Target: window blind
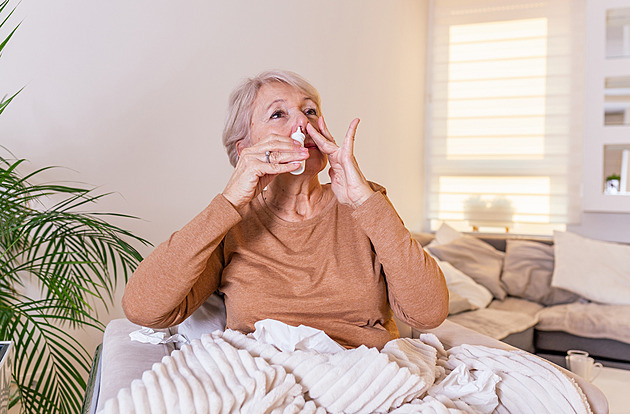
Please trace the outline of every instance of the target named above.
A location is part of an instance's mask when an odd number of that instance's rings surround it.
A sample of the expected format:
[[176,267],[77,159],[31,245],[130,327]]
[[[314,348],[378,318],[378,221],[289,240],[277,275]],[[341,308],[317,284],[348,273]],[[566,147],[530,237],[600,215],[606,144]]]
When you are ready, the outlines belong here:
[[516,1],[498,0],[431,0],[427,122],[427,215],[430,229],[435,230],[443,221],[461,230],[504,231],[526,234],[548,234],[580,219],[581,207],[581,164],[583,80],[583,0]]

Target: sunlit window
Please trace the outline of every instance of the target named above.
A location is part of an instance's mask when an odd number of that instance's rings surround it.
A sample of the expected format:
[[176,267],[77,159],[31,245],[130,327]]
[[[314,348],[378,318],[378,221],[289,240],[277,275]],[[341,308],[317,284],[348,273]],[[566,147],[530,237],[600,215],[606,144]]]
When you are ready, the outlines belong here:
[[499,157],[542,157],[544,153],[547,46],[547,18],[530,19],[451,26],[449,33],[447,124],[447,158],[495,159]]
[[[549,177],[472,177],[442,176],[440,180],[440,214],[439,218],[443,221],[465,221],[473,230],[489,228],[496,230],[513,227],[515,222],[524,223],[549,223],[549,218],[552,213],[550,199],[551,186]],[[518,193],[513,190],[518,187]]]
[[432,51],[430,73],[430,110],[428,136],[428,214],[432,231],[444,220],[460,230],[491,231],[511,231],[519,233],[549,234],[553,229],[563,229],[570,220],[570,207],[579,197],[576,181],[570,174],[576,173],[570,151],[576,149],[575,140],[581,138],[572,119],[576,111],[574,99],[582,99],[574,85],[575,73],[573,63],[570,27],[558,13],[554,8],[566,2],[520,1],[501,7],[491,7],[497,3],[486,0],[457,1],[433,0]]

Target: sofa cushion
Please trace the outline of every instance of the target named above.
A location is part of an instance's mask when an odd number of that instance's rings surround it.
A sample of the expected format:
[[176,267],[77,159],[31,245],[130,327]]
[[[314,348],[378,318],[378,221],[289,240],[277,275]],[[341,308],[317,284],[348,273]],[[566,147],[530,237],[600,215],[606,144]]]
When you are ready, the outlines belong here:
[[464,233],[460,232],[449,225],[443,222],[442,224],[435,234],[434,237],[433,245],[442,245],[447,244],[451,242],[464,236]]
[[[451,297],[449,301],[449,312],[454,314],[462,311],[487,307],[493,298],[492,293],[486,288],[456,268],[450,263],[441,261],[437,258],[436,260],[444,275]],[[450,311],[451,306],[457,307],[457,303],[451,303],[451,300],[454,300],[454,295],[457,295],[465,299],[472,306],[468,309],[464,309],[457,311]]]
[[501,284],[500,277],[502,268],[504,252],[499,251],[483,241],[471,236],[465,235],[446,244],[428,245],[427,250],[441,260],[450,263],[455,267],[491,291],[495,298],[501,299],[505,298],[506,293]]
[[421,244],[420,245],[424,247],[430,243],[434,240],[435,236],[433,233],[423,232],[415,232],[411,234],[413,238],[414,239]]
[[574,335],[592,338],[607,338],[630,344],[630,305],[610,305],[591,303],[576,302],[574,303],[546,307],[538,313],[539,322],[535,329],[545,331],[563,331]]
[[524,331],[536,325],[537,321],[537,317],[523,312],[515,312],[497,309],[486,308],[462,313],[455,315],[449,316],[448,320],[478,332],[496,339],[502,339],[511,334]]
[[503,270],[501,279],[506,290],[509,295],[537,302],[546,305],[552,305],[572,302],[579,299],[578,295],[560,288],[551,287],[551,282],[554,266],[554,246],[532,241],[522,240],[507,240],[506,252],[503,263]]
[[536,302],[531,301],[519,298],[509,296],[502,300],[494,300],[490,303],[489,308],[507,311],[524,313],[532,317],[537,318],[539,311],[544,308],[542,305]]
[[555,266],[552,281],[552,286],[569,290],[590,300],[602,303],[621,305],[630,305],[630,246],[590,239],[568,232],[554,232]]
[[449,315],[452,315],[471,310],[476,309],[476,307],[470,303],[467,299],[461,296],[456,293],[449,290]]

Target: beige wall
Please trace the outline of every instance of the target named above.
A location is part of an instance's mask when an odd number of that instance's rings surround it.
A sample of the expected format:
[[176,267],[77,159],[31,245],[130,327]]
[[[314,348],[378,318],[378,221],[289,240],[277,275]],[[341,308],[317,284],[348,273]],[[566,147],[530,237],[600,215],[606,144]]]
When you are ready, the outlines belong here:
[[[420,230],[423,220],[423,132],[427,5],[425,1],[331,0],[308,2],[290,0],[244,1],[190,0],[186,1],[142,0],[127,1],[25,0],[19,5],[16,17],[24,22],[0,59],[0,94],[26,87],[0,118],[1,143],[18,157],[29,158],[31,169],[51,164],[70,168],[53,173],[52,178],[86,182],[100,187],[102,192],[118,192],[100,204],[99,209],[135,215],[143,218],[126,226],[155,243],[161,242],[203,208],[224,187],[231,169],[219,140],[229,91],[244,77],[272,68],[292,69],[309,79],[322,92],[324,113],[332,132],[341,138],[353,116],[361,118],[356,147],[357,158],[367,177],[388,187],[390,197],[410,229]],[[100,342],[100,334],[91,332],[84,341],[90,351]],[[118,304],[101,317],[104,322],[123,315]]]

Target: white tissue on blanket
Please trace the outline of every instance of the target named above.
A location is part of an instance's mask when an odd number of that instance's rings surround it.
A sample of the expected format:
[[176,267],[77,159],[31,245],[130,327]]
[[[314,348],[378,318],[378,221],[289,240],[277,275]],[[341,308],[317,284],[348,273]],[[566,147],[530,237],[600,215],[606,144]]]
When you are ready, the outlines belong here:
[[329,337],[325,332],[314,328],[302,325],[294,327],[273,319],[265,319],[255,323],[255,331],[251,335],[257,340],[263,343],[272,345],[282,351],[292,352],[298,350],[308,350],[323,353],[336,353],[345,349],[340,345]]
[[468,406],[472,408],[474,413],[485,414],[490,414],[495,410],[499,403],[496,391],[496,386],[502,379],[490,370],[482,371],[473,371],[467,370],[465,364],[460,364],[445,378],[438,384],[429,390],[429,394],[437,398],[441,397],[446,397],[451,401],[458,400],[464,402]]
[[169,336],[164,332],[157,332],[150,328],[144,327],[140,329],[129,333],[129,337],[130,337],[132,341],[137,341],[143,343],[157,344],[176,343],[188,343],[189,341],[183,335],[177,334]]

